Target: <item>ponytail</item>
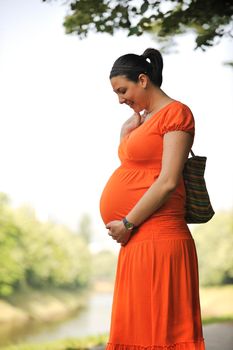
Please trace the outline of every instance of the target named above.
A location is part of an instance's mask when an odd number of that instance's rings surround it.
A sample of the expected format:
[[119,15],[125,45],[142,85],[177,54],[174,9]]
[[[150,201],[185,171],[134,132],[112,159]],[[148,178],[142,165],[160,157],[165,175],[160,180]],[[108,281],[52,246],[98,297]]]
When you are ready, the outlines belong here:
[[163,65],[163,61],[161,53],[157,50],[152,48],[149,48],[145,50],[141,56],[145,58],[145,60],[149,60],[152,67],[151,75],[150,78],[151,80],[155,85],[160,87],[162,83],[162,75]]

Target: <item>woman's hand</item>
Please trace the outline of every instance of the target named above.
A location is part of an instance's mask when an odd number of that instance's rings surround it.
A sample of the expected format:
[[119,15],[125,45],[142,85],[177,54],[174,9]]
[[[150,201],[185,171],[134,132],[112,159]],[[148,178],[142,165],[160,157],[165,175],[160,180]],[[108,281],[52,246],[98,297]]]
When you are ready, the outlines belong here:
[[131,231],[126,229],[126,228],[124,225],[123,221],[117,220],[109,222],[106,226],[106,228],[110,230],[109,231],[108,234],[115,240],[123,246],[125,246],[129,240],[131,235]]
[[122,125],[121,132],[121,138],[128,134],[139,126],[144,122],[145,117],[140,115],[140,113],[135,113]]

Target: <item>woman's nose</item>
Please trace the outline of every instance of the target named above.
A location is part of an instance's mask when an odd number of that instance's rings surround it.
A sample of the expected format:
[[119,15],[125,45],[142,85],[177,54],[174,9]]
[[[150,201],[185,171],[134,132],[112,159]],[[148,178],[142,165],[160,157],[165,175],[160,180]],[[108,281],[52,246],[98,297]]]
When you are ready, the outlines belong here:
[[119,97],[119,103],[121,104],[125,103],[126,99],[124,97],[120,96]]

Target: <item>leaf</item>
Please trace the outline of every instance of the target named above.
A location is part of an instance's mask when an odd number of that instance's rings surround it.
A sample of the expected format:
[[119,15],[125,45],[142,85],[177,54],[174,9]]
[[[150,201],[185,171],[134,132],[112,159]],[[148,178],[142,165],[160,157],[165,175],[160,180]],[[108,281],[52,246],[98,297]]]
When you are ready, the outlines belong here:
[[149,4],[147,0],[145,0],[142,5],[140,11],[141,9],[141,14],[143,14],[148,10]]
[[223,65],[233,67],[233,61],[227,61],[223,63],[225,64]]
[[132,27],[129,29],[128,36],[137,35],[139,35],[139,29],[136,25],[135,27]]

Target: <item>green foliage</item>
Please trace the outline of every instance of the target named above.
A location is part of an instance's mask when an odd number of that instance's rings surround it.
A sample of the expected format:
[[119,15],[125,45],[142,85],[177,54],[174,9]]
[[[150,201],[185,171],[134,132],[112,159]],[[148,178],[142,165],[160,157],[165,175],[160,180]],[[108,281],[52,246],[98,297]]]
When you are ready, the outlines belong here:
[[117,255],[112,252],[107,250],[103,250],[93,255],[92,273],[92,277],[94,281],[100,281],[113,282],[115,277],[115,273],[117,260]]
[[203,225],[199,225],[194,231],[194,236],[197,248],[198,254],[199,266],[200,284],[204,286],[213,285],[219,285],[229,283],[233,283],[233,210],[228,212],[223,212],[216,214],[214,218],[208,223]]
[[91,220],[89,215],[87,214],[83,214],[79,223],[78,232],[78,234],[82,237],[84,241],[88,244],[91,242],[92,235],[91,226]]
[[227,61],[223,63],[225,64],[224,65],[231,67],[233,67],[233,62],[231,61]]
[[8,205],[9,205],[10,201],[9,197],[4,193],[0,192],[0,211],[2,208],[3,210],[5,206]]
[[22,278],[24,277],[24,270],[22,264],[22,255],[20,249],[18,245],[18,234],[20,234],[19,230],[12,224],[8,223],[3,224],[5,225],[1,225],[0,234],[0,253],[1,251],[0,260],[0,295],[6,296],[12,293],[14,289],[17,289],[17,286]]
[[[73,233],[67,227],[49,222],[43,223],[38,220],[33,209],[28,207],[23,207],[14,210],[6,205],[7,201],[0,201],[0,296],[7,296],[12,294],[19,289],[29,286],[35,288],[53,287],[74,289],[88,285],[90,277],[91,261],[91,256],[86,242],[81,236]],[[4,198],[3,194],[0,198]]]
[[[210,46],[216,44],[216,39],[220,39],[225,36],[232,37],[233,2],[229,0],[205,0],[192,0],[188,1],[180,0],[157,0],[159,1],[145,0],[71,0],[69,3],[70,12],[66,17],[64,23],[67,34],[75,33],[81,38],[86,37],[89,32],[95,32],[108,33],[112,35],[119,29],[125,30],[129,36],[134,35],[139,36],[146,32],[154,33],[160,39],[170,39],[172,36],[183,33],[191,29],[196,34],[196,46],[205,49]],[[50,0],[43,0],[44,2]]]
[[[16,290],[20,280],[24,278],[24,269],[22,265],[23,258],[21,248],[20,250],[21,231],[14,223],[7,207],[3,206],[9,201],[4,201],[4,204],[1,200],[0,213],[0,295],[4,296],[8,296],[12,293],[15,288]],[[3,198],[2,194],[0,198]]]

